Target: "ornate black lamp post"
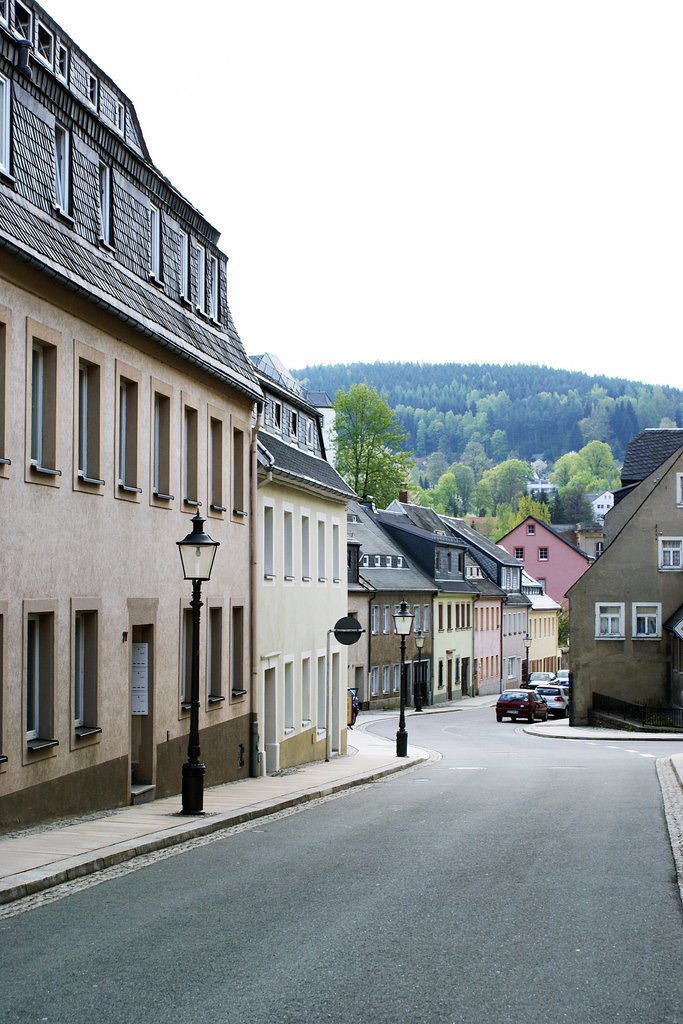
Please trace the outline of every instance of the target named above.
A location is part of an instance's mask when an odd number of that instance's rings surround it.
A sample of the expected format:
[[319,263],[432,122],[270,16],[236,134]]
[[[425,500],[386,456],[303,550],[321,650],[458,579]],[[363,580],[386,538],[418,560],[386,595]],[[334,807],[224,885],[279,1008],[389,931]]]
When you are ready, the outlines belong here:
[[405,653],[406,647],[406,637],[410,634],[413,621],[413,616],[408,607],[407,603],[403,600],[397,612],[393,616],[395,633],[401,637],[401,666],[400,689],[400,706],[399,727],[396,737],[396,753],[398,757],[407,757],[407,749],[408,735],[405,727],[406,681]]
[[199,640],[201,597],[201,583],[210,579],[213,563],[219,542],[213,541],[203,530],[204,520],[198,512],[192,519],[192,531],[178,545],[185,579],[192,581],[192,602],[191,682],[190,699],[190,728],[188,744],[188,759],[182,769],[182,815],[203,815],[203,793],[205,766],[200,760],[199,727]]
[[418,668],[417,679],[414,685],[414,701],[415,711],[422,711],[423,707],[426,702],[426,687],[422,678],[422,650],[425,640],[422,630],[418,629],[415,633],[414,641],[418,654]]
[[529,681],[529,652],[532,642],[532,637],[528,634],[526,634],[523,641],[526,653],[525,681],[527,685]]

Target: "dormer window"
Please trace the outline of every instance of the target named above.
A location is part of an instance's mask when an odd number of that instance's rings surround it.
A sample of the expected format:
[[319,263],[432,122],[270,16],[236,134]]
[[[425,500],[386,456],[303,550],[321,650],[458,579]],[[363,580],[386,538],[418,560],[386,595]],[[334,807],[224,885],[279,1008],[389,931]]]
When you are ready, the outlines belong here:
[[118,132],[124,135],[125,123],[125,111],[124,104],[117,100],[116,102],[115,127]]
[[54,153],[55,159],[55,201],[58,210],[65,214],[69,215],[70,199],[70,141],[69,132],[60,125],[55,125]]
[[0,0],[0,23],[7,25],[8,23],[8,10],[9,0]]
[[149,232],[150,260],[149,265],[150,277],[157,281],[161,281],[161,221],[160,212],[157,207],[151,206],[149,213]]
[[218,322],[219,318],[219,262],[216,256],[210,255],[210,262],[209,304],[209,315],[214,322]]
[[97,108],[98,104],[98,93],[99,85],[98,80],[94,75],[88,74],[87,95],[88,100],[93,107]]
[[37,42],[35,52],[36,56],[51,69],[53,68],[54,54],[54,36],[39,20],[37,31]]
[[68,78],[68,50],[61,42],[57,44],[56,53],[55,71],[58,76],[66,81]]
[[296,438],[298,434],[298,414],[292,410],[290,418],[290,437]]
[[313,420],[307,417],[305,423],[306,438],[306,442],[308,446],[313,446],[314,442],[314,427]]
[[30,10],[17,0],[15,0],[15,33],[21,38],[27,39],[32,42],[32,15]]
[[280,430],[282,425],[282,406],[280,402],[274,400],[273,407],[273,424],[276,429]]

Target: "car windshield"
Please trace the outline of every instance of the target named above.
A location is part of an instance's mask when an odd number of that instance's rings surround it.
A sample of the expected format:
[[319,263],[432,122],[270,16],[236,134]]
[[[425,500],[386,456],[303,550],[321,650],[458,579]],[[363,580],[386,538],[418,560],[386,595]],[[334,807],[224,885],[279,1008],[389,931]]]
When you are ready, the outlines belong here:
[[561,696],[561,691],[559,687],[540,686],[535,689],[537,694],[552,696]]
[[525,702],[527,699],[527,694],[523,694],[515,692],[503,692],[500,698],[501,700],[512,701]]

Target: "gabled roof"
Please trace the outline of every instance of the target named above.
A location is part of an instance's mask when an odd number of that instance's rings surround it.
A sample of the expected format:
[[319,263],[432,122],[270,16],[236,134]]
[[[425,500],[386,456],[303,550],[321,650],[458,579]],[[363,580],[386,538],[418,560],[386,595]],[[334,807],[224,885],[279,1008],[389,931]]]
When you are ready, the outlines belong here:
[[502,547],[469,526],[461,519],[444,515],[440,517],[453,533],[467,543],[470,547],[483,553],[504,566],[519,566],[519,561]]
[[627,487],[641,481],[656,469],[668,458],[683,446],[683,428],[650,428],[643,431],[629,442],[625,456],[621,474],[622,486]]
[[309,490],[326,492],[343,500],[355,499],[355,494],[335,469],[324,459],[313,455],[270,434],[260,434],[258,443],[260,463],[264,469],[285,480]]
[[402,567],[390,566],[359,565],[359,577],[370,584],[373,589],[379,591],[424,591],[434,594],[437,589],[434,583],[392,538],[389,534],[378,526],[371,513],[356,501],[351,501],[348,506],[347,521],[347,540],[360,543],[361,553],[371,557],[375,555],[400,557],[403,563]]
[[498,544],[500,544],[516,530],[521,526],[529,522],[533,522],[559,540],[565,545],[574,551],[586,561],[592,563],[595,559],[569,540],[557,529],[547,523],[533,516],[529,516],[519,524],[501,538]]
[[387,511],[374,512],[376,520],[382,528],[386,529],[403,549],[412,555],[440,592],[451,593],[476,594],[478,590],[461,576],[435,575],[434,562],[434,553],[436,548],[451,548],[463,553],[465,545],[451,534],[436,534],[433,530],[414,525],[407,516],[399,511]]

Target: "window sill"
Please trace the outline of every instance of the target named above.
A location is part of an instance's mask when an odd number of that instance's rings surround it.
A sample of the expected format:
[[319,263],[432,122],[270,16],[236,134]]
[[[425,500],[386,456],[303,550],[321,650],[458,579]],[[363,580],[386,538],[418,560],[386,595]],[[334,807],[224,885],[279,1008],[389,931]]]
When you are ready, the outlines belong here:
[[0,458],[0,465],[4,465],[9,466],[11,465],[11,459],[2,457],[4,458]]
[[16,178],[3,168],[0,168],[0,180],[4,183],[14,188],[16,187]]
[[209,506],[210,511],[218,513],[224,513],[228,510],[226,507],[216,503],[211,502]]
[[272,580],[276,579],[276,578],[275,574],[264,573],[264,579],[269,581]]
[[75,228],[75,220],[70,214],[60,207],[54,204],[52,208],[55,217],[71,228]]
[[231,694],[233,698],[244,697],[247,693],[247,689],[232,689]]
[[53,468],[45,467],[31,460],[30,467],[30,471],[41,475],[56,476],[61,476],[63,471]]
[[209,694],[208,699],[208,703],[211,705],[216,705],[222,703],[226,699],[224,695],[215,695]]
[[115,249],[113,245],[101,236],[98,239],[98,244],[100,248],[108,253],[113,255],[115,253]]
[[285,575],[284,578],[285,581],[290,581],[288,582],[294,581],[295,577],[292,575]]
[[148,275],[148,279],[150,283],[154,285],[157,289],[163,290],[164,284],[163,280],[151,271],[149,271]]
[[27,741],[27,748],[31,753],[59,745],[59,741],[55,739],[40,738],[36,738]]
[[118,490],[123,493],[128,494],[138,494],[142,493],[142,488],[135,486],[126,484],[119,481],[118,486]]
[[0,764],[5,763],[7,763],[9,759],[7,755],[0,754]]
[[241,517],[246,517],[248,516],[248,512],[240,509],[233,508],[232,513],[234,516]]
[[169,502],[174,500],[174,495],[162,493],[155,490],[153,493],[153,497],[158,500],[163,501],[167,501]]
[[102,728],[95,726],[79,726],[75,728],[75,733],[76,739],[84,739],[102,733]]
[[327,582],[327,578],[325,577],[318,577],[318,582],[321,583],[325,583]]
[[625,641],[625,635],[614,635],[612,636],[596,636],[595,639],[597,641]]
[[78,474],[78,482],[84,484],[94,486],[104,486],[106,482],[102,479],[90,477],[80,472]]
[[190,712],[192,707],[191,703],[187,702],[181,702],[181,711],[186,713]]
[[305,583],[311,582],[311,577],[306,575],[304,576],[302,576],[302,582],[307,582]]
[[284,733],[285,737],[294,734],[296,728],[292,727],[287,727],[284,729]]
[[202,506],[202,502],[200,500],[192,498],[184,497],[183,500],[183,505],[188,506],[191,508],[199,508]]

